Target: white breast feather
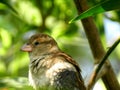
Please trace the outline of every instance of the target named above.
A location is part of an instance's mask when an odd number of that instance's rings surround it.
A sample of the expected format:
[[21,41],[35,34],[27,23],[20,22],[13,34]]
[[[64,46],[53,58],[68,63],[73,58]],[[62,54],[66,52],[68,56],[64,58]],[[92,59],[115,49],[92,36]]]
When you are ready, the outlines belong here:
[[29,70],[29,79],[30,85],[32,85],[35,89],[37,85],[38,86],[43,86],[47,84],[48,82],[52,85],[55,83],[53,82],[54,80],[55,75],[56,77],[57,72],[59,72],[63,70],[64,69],[66,69],[72,71],[76,71],[75,67],[71,64],[67,62],[61,62],[63,61],[59,62],[58,62],[55,64],[50,68],[46,71],[45,69],[44,72],[38,76],[37,77],[30,73],[32,72]]

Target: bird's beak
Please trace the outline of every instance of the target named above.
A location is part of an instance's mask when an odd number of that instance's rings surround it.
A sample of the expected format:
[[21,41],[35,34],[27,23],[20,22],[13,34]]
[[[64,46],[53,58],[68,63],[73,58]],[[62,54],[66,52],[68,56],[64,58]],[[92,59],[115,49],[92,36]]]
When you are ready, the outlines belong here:
[[24,44],[21,48],[21,51],[30,52],[32,51],[32,46],[30,45],[25,44],[25,46]]

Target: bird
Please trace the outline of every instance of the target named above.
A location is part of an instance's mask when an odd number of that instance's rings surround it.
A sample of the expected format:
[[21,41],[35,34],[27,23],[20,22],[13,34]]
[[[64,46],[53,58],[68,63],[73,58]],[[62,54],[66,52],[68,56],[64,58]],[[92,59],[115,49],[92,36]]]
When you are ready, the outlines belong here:
[[54,38],[53,38],[49,35],[43,33],[39,33],[31,36],[25,44],[21,47],[21,50],[25,52],[28,52],[30,60],[29,67],[29,72],[28,70],[29,76],[28,74],[29,80],[29,82],[32,87],[36,90],[86,90],[85,84],[81,74],[81,70],[77,62],[69,55],[65,53],[59,48],[57,43]]

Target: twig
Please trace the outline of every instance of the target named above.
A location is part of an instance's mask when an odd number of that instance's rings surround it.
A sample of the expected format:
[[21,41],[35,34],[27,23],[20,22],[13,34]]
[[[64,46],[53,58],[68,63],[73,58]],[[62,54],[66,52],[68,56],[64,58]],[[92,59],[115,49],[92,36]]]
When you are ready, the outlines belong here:
[[115,42],[109,49],[106,54],[103,58],[100,63],[96,69],[96,70],[97,75],[103,65],[107,59],[108,57],[116,47],[119,43],[120,42],[120,38],[116,41]]
[[120,42],[120,38],[116,41],[115,42],[109,49],[101,61],[95,69],[91,76],[91,78],[88,84],[88,88],[90,89],[91,87],[92,89],[94,82],[95,84],[96,78],[98,75],[98,74],[100,71],[105,62],[109,56],[119,43]]

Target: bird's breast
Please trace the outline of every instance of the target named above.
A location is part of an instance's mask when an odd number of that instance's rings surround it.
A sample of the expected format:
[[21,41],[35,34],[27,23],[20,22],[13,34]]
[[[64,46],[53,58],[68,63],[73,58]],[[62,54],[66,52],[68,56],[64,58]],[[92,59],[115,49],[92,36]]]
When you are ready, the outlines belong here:
[[45,86],[52,86],[57,87],[53,85],[58,85],[59,83],[60,82],[56,79],[60,77],[59,76],[58,74],[63,72],[65,70],[72,71],[76,72],[76,70],[73,66],[73,65],[67,62],[59,61],[61,62],[58,62],[54,64],[49,68],[41,68],[43,67],[39,68],[40,69],[36,72],[38,73],[33,73],[30,68],[29,73],[29,80],[31,85],[35,88],[38,86],[40,87]]

